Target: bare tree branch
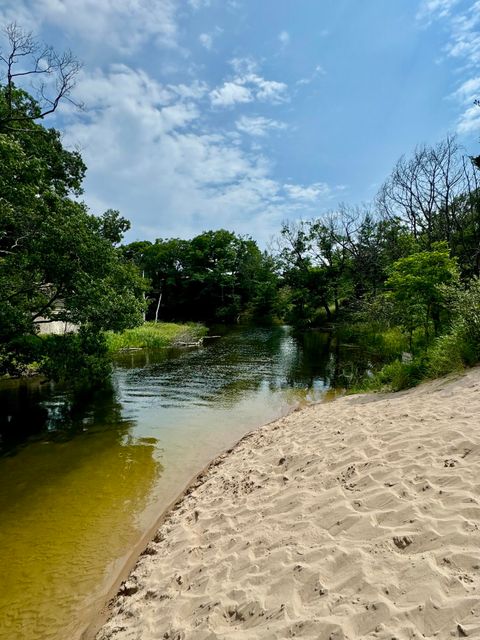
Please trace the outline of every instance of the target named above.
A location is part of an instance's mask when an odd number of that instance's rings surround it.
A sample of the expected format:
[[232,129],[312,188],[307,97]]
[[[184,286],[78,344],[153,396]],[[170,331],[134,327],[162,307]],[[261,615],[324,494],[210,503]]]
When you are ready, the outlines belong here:
[[[8,51],[0,53],[0,62],[4,64],[6,113],[0,116],[0,127],[4,128],[12,122],[31,121],[39,120],[56,111],[61,101],[66,100],[78,107],[83,107],[71,97],[71,93],[82,65],[69,50],[62,53],[57,52],[50,46],[41,43],[35,39],[31,33],[25,31],[15,23],[11,23],[3,30],[8,42]],[[17,80],[24,80],[31,77],[40,79],[40,84],[30,83],[28,88],[33,91],[33,96],[38,105],[38,111],[34,113],[23,113],[14,108],[14,92]]]

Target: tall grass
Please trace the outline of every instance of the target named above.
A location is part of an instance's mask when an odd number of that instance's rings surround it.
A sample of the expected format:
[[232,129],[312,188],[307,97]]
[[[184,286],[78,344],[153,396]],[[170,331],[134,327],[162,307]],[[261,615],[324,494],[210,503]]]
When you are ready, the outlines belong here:
[[121,333],[107,332],[105,335],[109,351],[114,353],[123,349],[136,349],[140,348],[151,349],[159,349],[172,346],[176,343],[182,342],[191,343],[196,342],[207,334],[207,328],[203,325],[195,323],[189,323],[181,324],[162,322],[157,323],[153,322],[146,322],[142,326],[126,330]]

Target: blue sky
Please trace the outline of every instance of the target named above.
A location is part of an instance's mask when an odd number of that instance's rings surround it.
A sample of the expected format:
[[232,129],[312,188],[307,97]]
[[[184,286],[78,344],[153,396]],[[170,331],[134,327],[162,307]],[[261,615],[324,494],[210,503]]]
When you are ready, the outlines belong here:
[[480,2],[476,0],[39,0],[1,0],[0,21],[4,24],[14,20],[60,50],[69,47],[84,64],[74,95],[86,105],[82,113],[66,105],[49,123],[63,130],[65,144],[80,149],[88,167],[84,198],[94,214],[115,207],[133,223],[127,239],[191,236],[202,231],[221,227],[252,236],[265,245],[287,219],[309,218],[334,209],[341,202],[353,204],[370,201],[400,155],[410,153],[417,143],[435,143],[448,133],[456,132],[468,152],[479,152],[480,110],[471,104],[480,93]]

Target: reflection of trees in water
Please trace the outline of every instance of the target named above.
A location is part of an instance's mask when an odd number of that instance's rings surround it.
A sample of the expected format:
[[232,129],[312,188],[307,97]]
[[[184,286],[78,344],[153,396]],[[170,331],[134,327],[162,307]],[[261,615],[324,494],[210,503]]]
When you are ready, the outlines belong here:
[[137,368],[139,355],[132,357],[128,363],[124,360],[123,368],[130,371],[128,375],[129,387],[136,392],[142,389],[161,398],[162,406],[168,407],[181,406],[191,402],[201,405],[232,407],[251,393],[256,393],[264,388],[271,393],[291,389],[345,387],[368,367],[364,355],[358,350],[349,349],[341,345],[333,332],[311,331],[296,334],[287,327],[268,328],[236,328],[205,348],[184,353],[181,357],[162,358],[143,368]]
[[298,386],[313,387],[320,382],[326,388],[347,388],[359,381],[371,367],[369,355],[360,349],[342,344],[335,332],[317,331],[313,330],[308,332],[300,333],[294,336],[298,346],[296,357],[292,363],[291,368],[287,377],[290,386]]
[[33,438],[39,437],[53,441],[65,441],[87,430],[100,430],[115,427],[113,430],[120,439],[134,424],[130,421],[126,421],[122,416],[122,407],[112,386],[94,394],[74,401],[69,395],[53,385],[33,379],[24,381],[18,381],[0,385],[0,453],[12,452],[21,444]]
[[330,332],[311,331],[294,335],[297,346],[296,353],[296,357],[292,364],[287,378],[289,382],[290,386],[296,386],[313,387],[316,382],[320,382],[325,386],[327,383],[327,369],[332,343],[332,336]]
[[[160,399],[160,406],[180,406],[190,403],[215,406],[232,407],[250,393],[257,393],[262,387],[273,393],[291,388],[296,389],[348,387],[359,380],[370,367],[368,356],[363,350],[343,345],[334,333],[314,330],[296,334],[286,327],[269,328],[236,328],[217,341],[203,348],[186,351],[135,352],[119,356],[116,363],[130,391],[138,396],[154,396]],[[74,404],[66,394],[35,381],[28,381],[23,383],[4,385],[0,388],[0,447],[7,451],[35,435],[65,441],[84,431],[111,429],[121,438],[132,425],[122,417],[122,408],[114,389],[108,390]]]

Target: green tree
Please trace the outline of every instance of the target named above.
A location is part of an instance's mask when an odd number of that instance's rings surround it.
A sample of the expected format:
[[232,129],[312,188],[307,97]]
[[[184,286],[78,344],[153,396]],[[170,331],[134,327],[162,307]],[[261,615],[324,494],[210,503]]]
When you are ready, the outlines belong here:
[[457,283],[459,276],[456,258],[450,258],[449,249],[445,242],[433,244],[431,250],[414,253],[393,263],[386,285],[397,305],[399,319],[409,333],[411,342],[412,332],[419,326],[423,326],[428,341],[430,322],[433,322],[435,336],[439,333],[441,318],[441,312],[444,305],[444,297],[439,285]]

